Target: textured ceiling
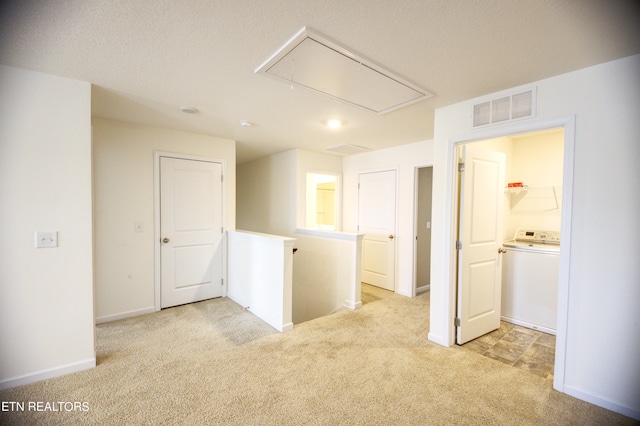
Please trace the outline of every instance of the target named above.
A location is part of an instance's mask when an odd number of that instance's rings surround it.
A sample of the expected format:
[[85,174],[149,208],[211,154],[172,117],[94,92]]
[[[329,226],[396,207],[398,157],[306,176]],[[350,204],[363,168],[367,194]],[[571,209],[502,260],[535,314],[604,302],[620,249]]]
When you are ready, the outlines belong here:
[[[94,83],[92,106],[94,116],[192,131],[237,140],[238,164],[291,148],[319,150],[340,144],[352,144],[377,149],[429,139],[433,136],[433,109],[445,105],[640,52],[640,16],[637,1],[567,0],[357,0],[112,0],[51,0],[47,1],[7,0],[0,1],[0,63]],[[432,98],[381,116],[254,73],[255,69],[304,26],[309,26],[372,61],[435,94]],[[331,130],[322,124],[333,115],[347,124],[339,130]],[[198,114],[183,114],[178,108],[179,104],[199,108]],[[255,127],[240,127],[241,119],[255,123]]]

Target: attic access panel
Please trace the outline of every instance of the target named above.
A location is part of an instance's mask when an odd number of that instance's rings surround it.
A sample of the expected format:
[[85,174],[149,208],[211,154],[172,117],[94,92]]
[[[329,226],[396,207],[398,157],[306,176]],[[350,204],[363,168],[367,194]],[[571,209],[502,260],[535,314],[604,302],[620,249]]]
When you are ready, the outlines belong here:
[[381,114],[424,100],[433,96],[428,92],[353,53],[305,27],[255,71],[278,79],[284,82],[306,88],[344,102]]

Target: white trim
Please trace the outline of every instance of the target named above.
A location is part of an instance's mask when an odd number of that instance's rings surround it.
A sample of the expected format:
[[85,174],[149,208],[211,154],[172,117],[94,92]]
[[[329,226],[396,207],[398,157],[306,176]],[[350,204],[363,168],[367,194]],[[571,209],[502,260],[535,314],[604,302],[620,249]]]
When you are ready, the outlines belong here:
[[36,382],[43,380],[62,376],[96,367],[96,357],[87,359],[50,368],[19,376],[8,378],[0,381],[0,390],[12,388]]
[[346,300],[346,298],[343,306],[349,309],[354,310],[359,309],[363,306],[362,301],[355,302],[350,300]]
[[282,328],[281,333],[285,333],[293,330],[294,326],[295,325],[291,322],[290,322],[282,325]]
[[[179,159],[203,161],[221,164],[223,178],[221,195],[222,201],[221,211],[222,219],[222,226],[225,231],[227,230],[227,224],[226,211],[227,207],[226,192],[228,177],[226,171],[226,160],[209,157],[200,156],[178,153],[159,151],[154,151],[154,305],[155,311],[161,311],[161,286],[160,251],[160,246],[159,242],[161,237],[160,226],[160,157],[167,157]],[[227,245],[226,232],[222,232],[221,244],[223,248],[222,261],[222,277],[224,281],[224,285],[222,291],[222,297],[226,297],[228,292],[227,253]]]
[[447,324],[446,336],[429,333],[429,340],[451,347],[455,341],[455,328],[453,320],[456,310],[455,304],[456,280],[454,243],[456,236],[456,231],[454,226],[457,207],[456,197],[457,187],[454,180],[457,176],[454,171],[454,154],[460,145],[483,140],[563,127],[564,131],[563,188],[561,225],[563,242],[560,253],[560,268],[558,290],[557,332],[553,388],[564,393],[567,334],[568,305],[570,286],[571,226],[574,171],[575,125],[575,115],[557,118],[537,120],[525,123],[518,123],[496,128],[478,129],[469,134],[449,139],[447,157],[447,192],[445,225],[449,231],[449,238],[445,240],[444,250],[449,253],[449,291],[445,293],[445,309],[443,309],[443,324]]
[[565,386],[564,392],[569,395],[587,402],[607,409],[640,421],[640,411],[635,410],[626,406],[618,404],[607,399],[589,392],[585,392],[577,388],[570,386]]
[[157,311],[154,305],[150,307],[128,311],[116,314],[99,317],[96,318],[96,324],[100,324],[118,320],[133,317],[155,312]]
[[293,232],[296,234],[306,235],[310,236],[326,238],[331,239],[335,239],[352,241],[356,241],[364,236],[364,234],[356,233],[345,232],[331,231],[326,231],[303,228],[298,228]]
[[430,284],[426,284],[428,285],[421,286],[416,288],[416,295],[430,290]]

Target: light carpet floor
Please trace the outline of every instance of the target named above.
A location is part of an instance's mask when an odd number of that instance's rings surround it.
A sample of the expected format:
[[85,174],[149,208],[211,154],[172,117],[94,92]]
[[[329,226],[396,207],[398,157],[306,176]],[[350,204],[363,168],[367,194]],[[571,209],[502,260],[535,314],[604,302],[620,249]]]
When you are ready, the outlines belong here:
[[0,412],[1,425],[183,425],[547,425],[596,425],[637,424],[634,420],[554,391],[552,381],[457,347],[445,348],[428,341],[429,292],[412,299],[364,285],[362,298],[365,306],[355,311],[345,310],[326,317],[296,325],[293,331],[282,335],[229,299],[215,299],[97,326],[97,368],[0,392],[1,401],[24,402],[84,402],[89,411],[61,412]]

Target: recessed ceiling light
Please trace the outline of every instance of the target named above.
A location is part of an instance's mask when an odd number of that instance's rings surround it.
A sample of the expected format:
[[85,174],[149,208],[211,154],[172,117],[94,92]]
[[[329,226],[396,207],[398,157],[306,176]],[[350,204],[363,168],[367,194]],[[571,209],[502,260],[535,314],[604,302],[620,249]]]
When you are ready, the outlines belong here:
[[193,114],[198,112],[198,109],[194,107],[188,106],[179,106],[179,108],[182,112],[190,114]]
[[326,124],[329,128],[336,129],[342,126],[342,122],[340,120],[336,119],[329,119]]

